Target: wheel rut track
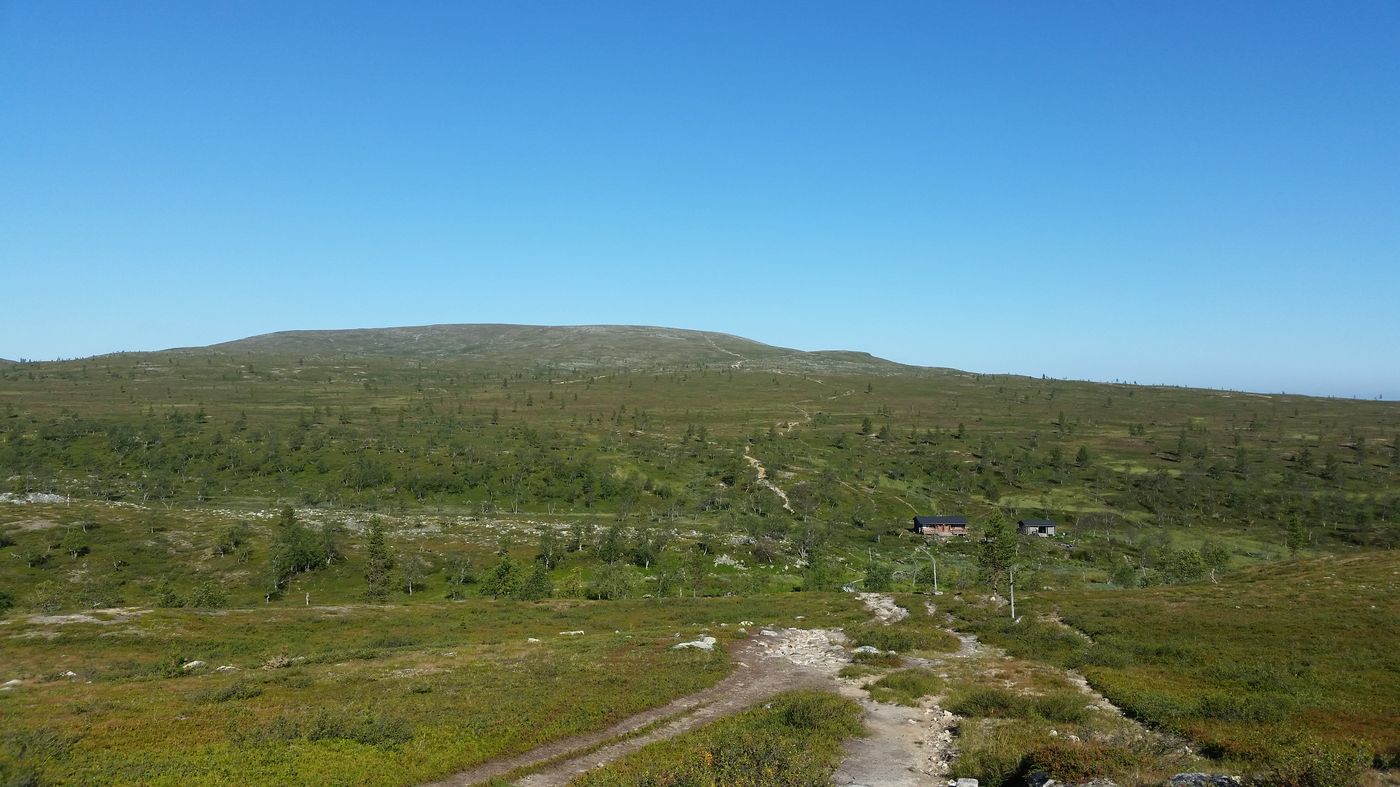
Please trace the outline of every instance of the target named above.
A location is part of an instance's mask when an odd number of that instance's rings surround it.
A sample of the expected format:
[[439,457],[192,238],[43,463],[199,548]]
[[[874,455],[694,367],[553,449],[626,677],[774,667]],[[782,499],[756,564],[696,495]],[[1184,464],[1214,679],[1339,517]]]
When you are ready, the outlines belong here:
[[[507,758],[487,762],[426,787],[459,787],[506,779],[524,787],[550,787],[564,785],[592,769],[611,762],[651,744],[709,724],[762,703],[783,692],[808,688],[834,691],[861,704],[868,736],[847,741],[841,766],[832,777],[835,785],[886,785],[890,787],[927,787],[943,784],[951,743],[951,718],[930,698],[915,709],[875,702],[862,690],[863,681],[837,677],[838,670],[850,661],[842,646],[843,633],[819,629],[765,630],[733,645],[730,654],[735,666],[731,674],[713,686],[621,720],[606,729],[559,740]],[[862,601],[881,623],[899,619],[903,612],[887,594],[861,594]],[[911,666],[932,667],[927,660],[905,657]]]
[[559,740],[504,759],[491,761],[425,786],[430,787],[463,787],[509,777],[521,771],[534,770],[514,783],[534,787],[563,784],[597,766],[617,759],[656,741],[664,740],[755,706],[782,692],[805,688],[831,688],[832,672],[817,666],[796,663],[773,652],[780,649],[788,633],[780,632],[778,637],[756,635],[735,645],[730,654],[735,663],[733,672],[713,686],[627,718],[603,730]]

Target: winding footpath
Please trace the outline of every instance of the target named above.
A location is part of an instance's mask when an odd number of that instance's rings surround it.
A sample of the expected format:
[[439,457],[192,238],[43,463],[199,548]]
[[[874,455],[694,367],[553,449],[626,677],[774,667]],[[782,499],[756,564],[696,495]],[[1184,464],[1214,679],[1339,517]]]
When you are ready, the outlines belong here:
[[744,458],[756,471],[758,483],[772,492],[782,501],[782,508],[790,513],[794,513],[786,492],[776,485],[768,476],[767,471],[759,459],[750,453],[750,448],[746,445],[744,451]]

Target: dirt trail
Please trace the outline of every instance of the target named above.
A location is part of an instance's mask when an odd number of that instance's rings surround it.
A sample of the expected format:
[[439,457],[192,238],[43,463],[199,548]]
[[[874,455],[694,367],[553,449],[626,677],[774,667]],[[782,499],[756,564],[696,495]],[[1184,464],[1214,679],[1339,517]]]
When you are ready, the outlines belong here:
[[908,617],[908,610],[897,605],[892,597],[886,594],[871,592],[863,592],[856,595],[872,614],[883,623],[887,624],[898,622]]
[[656,741],[667,739],[746,709],[777,694],[800,688],[829,688],[837,670],[846,663],[841,633],[822,630],[791,629],[768,631],[737,644],[732,652],[736,667],[728,677],[709,688],[623,720],[605,730],[564,739],[504,760],[492,761],[427,786],[436,787],[471,785],[503,777],[521,769],[544,766],[515,783],[535,787],[565,784],[582,773],[626,755]]
[[[1147,728],[1134,719],[1129,719],[1123,710],[1101,693],[1092,687],[1084,676],[1075,670],[1064,668],[1053,668],[1073,686],[1090,700],[1090,704],[1098,709],[1129,720],[1141,735],[1162,739],[1160,734]],[[1009,658],[1003,649],[981,643],[975,635],[950,629],[961,642],[960,650],[951,655],[957,658],[967,658],[974,657],[1004,659]],[[1045,621],[1057,625],[1089,641],[1093,641],[1088,635],[1064,622],[1056,615],[1041,617]],[[930,615],[936,614],[936,606],[930,601],[925,601],[926,609]]]
[[917,708],[873,702],[861,687],[862,682],[843,680],[839,693],[859,702],[865,712],[864,722],[868,735],[846,742],[844,760],[831,779],[835,785],[866,785],[870,787],[928,787],[945,784],[952,747],[954,717],[928,699]]
[[[564,785],[583,773],[636,751],[649,744],[672,737],[757,705],[781,692],[803,688],[834,689],[863,706],[868,735],[848,742],[842,764],[832,779],[839,785],[889,785],[893,787],[926,787],[943,783],[951,754],[953,717],[929,700],[914,708],[873,702],[863,687],[865,680],[839,678],[837,672],[849,662],[842,632],[817,629],[766,630],[735,645],[731,654],[736,666],[732,674],[712,687],[623,720],[604,730],[560,740],[507,759],[486,763],[426,787],[456,787],[504,778],[520,770],[537,769],[514,782],[525,787]],[[900,621],[907,613],[886,594],[862,593],[860,598],[880,622]],[[921,659],[910,659],[926,667],[932,664]]]
[[[858,702],[863,708],[867,736],[848,740],[844,747],[844,758],[831,780],[837,785],[880,787],[931,787],[945,784],[953,751],[953,730],[956,717],[939,707],[936,698],[925,698],[916,708],[875,702],[863,688],[867,679],[840,679],[838,693]],[[907,617],[909,611],[896,605],[891,595],[877,593],[860,593],[859,598],[880,621],[886,624],[897,622]],[[909,666],[934,667],[935,663],[924,659],[904,657]]]
[[[867,736],[850,739],[844,746],[843,761],[833,776],[834,785],[897,787],[929,787],[945,784],[953,751],[953,728],[958,718],[937,706],[938,698],[926,698],[917,708],[875,702],[863,688],[867,679],[840,678],[837,672],[850,661],[841,632],[815,629],[767,629],[733,646],[734,672],[714,686],[622,720],[607,729],[568,738],[501,760],[486,763],[425,787],[459,787],[504,778],[523,770],[536,769],[513,783],[526,787],[550,787],[567,784],[582,774],[655,743],[708,724],[761,703],[779,693],[802,688],[832,689],[862,705]],[[903,619],[908,613],[887,594],[863,593],[858,596],[879,622],[889,624]],[[949,658],[996,655],[969,635],[959,635],[965,647]],[[943,661],[905,657],[910,666],[936,668]]]
[[749,359],[738,353],[721,347],[716,343],[712,337],[706,336],[707,341],[713,349],[739,359],[739,360],[731,365],[731,369],[740,369]]
[[787,493],[769,479],[766,469],[758,458],[754,457],[750,452],[750,447],[746,445],[744,452],[745,460],[756,470],[758,483],[771,491],[782,500],[782,508],[790,513],[793,512]]

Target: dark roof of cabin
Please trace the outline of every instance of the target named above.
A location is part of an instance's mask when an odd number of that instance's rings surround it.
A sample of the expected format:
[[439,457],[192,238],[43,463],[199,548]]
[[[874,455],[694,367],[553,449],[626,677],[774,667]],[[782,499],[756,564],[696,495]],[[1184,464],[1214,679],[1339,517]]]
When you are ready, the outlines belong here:
[[954,525],[965,526],[969,523],[965,516],[957,515],[952,516],[915,516],[913,519],[915,526],[946,525]]
[[1047,526],[1054,527],[1056,523],[1050,520],[1042,519],[1023,519],[1018,521],[1018,525],[1023,526],[1043,527]]

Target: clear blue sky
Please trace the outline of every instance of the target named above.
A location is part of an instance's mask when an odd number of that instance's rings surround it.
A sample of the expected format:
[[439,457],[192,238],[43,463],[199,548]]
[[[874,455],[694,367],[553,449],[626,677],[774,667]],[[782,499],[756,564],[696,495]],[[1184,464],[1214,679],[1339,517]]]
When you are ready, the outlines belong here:
[[905,362],[997,372],[1400,399],[1400,5],[1395,2],[824,2],[86,2],[0,0],[0,357],[48,358],[207,343],[275,330],[457,322],[636,323],[719,330],[800,349],[856,348]]

